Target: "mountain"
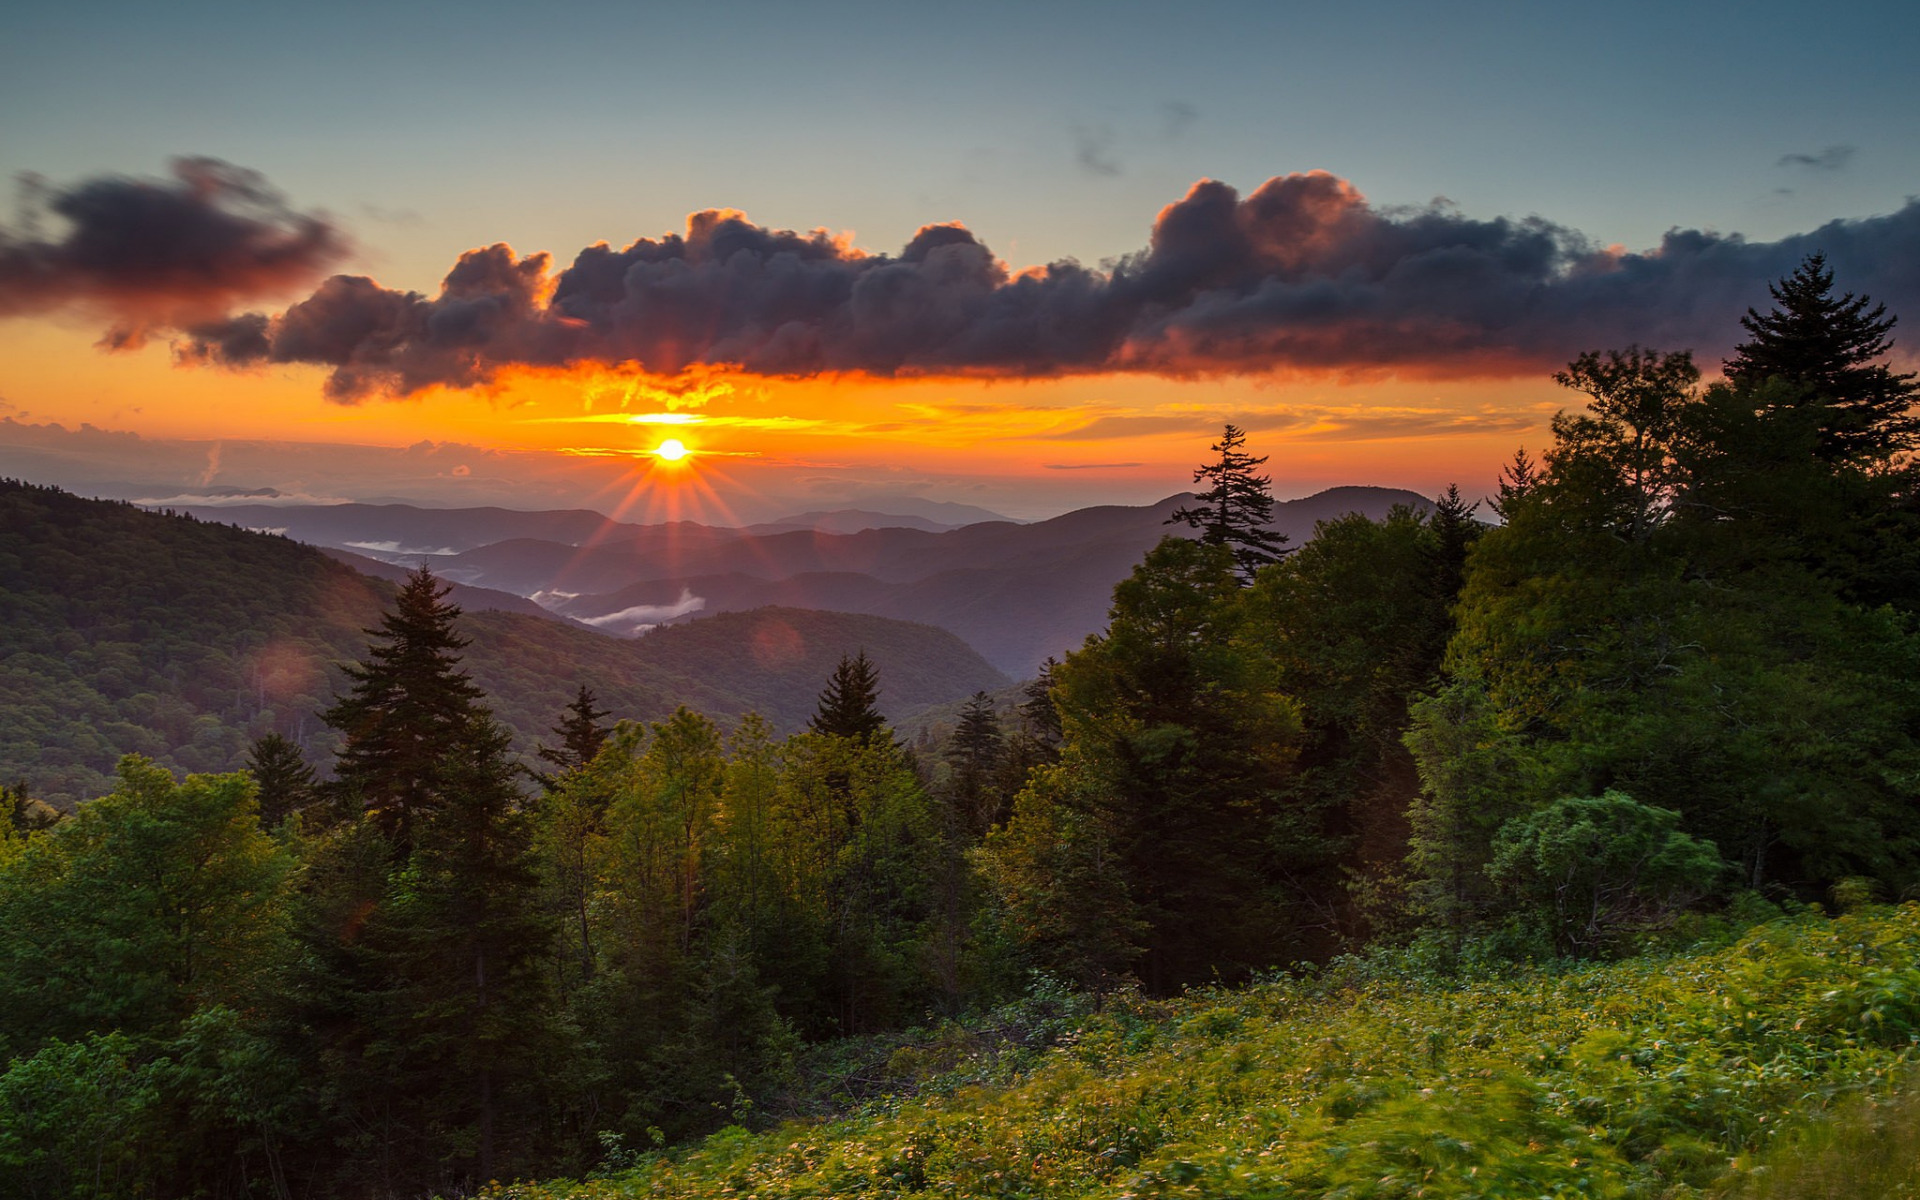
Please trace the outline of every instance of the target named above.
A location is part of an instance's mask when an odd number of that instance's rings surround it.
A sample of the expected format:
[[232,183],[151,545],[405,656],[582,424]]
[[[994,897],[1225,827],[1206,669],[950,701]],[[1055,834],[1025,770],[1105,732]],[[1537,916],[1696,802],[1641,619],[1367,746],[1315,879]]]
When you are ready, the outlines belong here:
[[904,516],[857,509],[845,509],[829,511],[812,511],[779,518],[773,521],[745,526],[746,533],[759,535],[804,530],[834,533],[852,533],[868,529],[896,527],[917,529],[930,532],[939,532],[958,527],[917,516]]
[[[544,607],[534,600],[514,593],[448,581],[448,600],[468,612],[493,611],[513,612],[572,625],[581,623]],[[353,552],[322,546],[323,553],[360,573],[396,584],[401,582],[415,569]]]
[[[630,525],[582,511],[514,513],[501,509],[433,510],[404,505],[341,505],[318,508],[231,506],[193,511],[202,517],[279,530],[293,537],[410,568],[425,560],[448,581],[532,598],[558,614],[609,632],[634,632],[716,613],[779,606],[859,613],[934,625],[958,635],[1004,673],[1027,677],[1048,657],[1069,652],[1104,625],[1113,587],[1162,536],[1186,530],[1165,523],[1192,496],[1181,494],[1147,506],[1096,506],[1026,525],[998,518],[945,529],[940,517],[986,510],[913,502],[942,515],[907,518],[872,509],[822,511],[742,530],[692,524]],[[1394,488],[1342,487],[1276,505],[1274,527],[1297,544],[1311,536],[1315,523],[1353,511],[1379,518],[1394,504],[1426,505],[1424,497]]]
[[495,507],[436,509],[401,503],[347,503],[328,505],[222,504],[178,506],[178,510],[202,519],[279,533],[315,545],[359,552],[390,560],[405,558],[410,567],[422,556],[445,556],[508,539],[527,538],[574,546],[630,536],[645,527],[615,520],[592,510],[519,511]]
[[[334,739],[316,717],[345,686],[341,664],[360,660],[394,587],[291,539],[0,479],[0,756],[0,780],[25,782],[33,794],[63,807],[108,790],[114,764],[125,752],[143,753],[175,771],[222,771],[239,767],[253,737],[275,730],[300,741],[323,766]],[[584,683],[617,718],[658,719],[683,702],[725,722],[758,708],[784,733],[802,726],[839,655],[866,649],[881,673],[883,704],[904,712],[1006,684],[1006,678],[948,632],[875,616],[791,611],[735,614],[637,639],[615,638],[541,614],[476,610],[461,617],[460,630],[472,640],[462,662],[527,755]]]
[[[866,613],[928,623],[952,631],[1010,676],[1029,677],[1046,658],[1070,651],[1104,627],[1113,589],[1161,537],[1185,530],[1168,527],[1167,516],[1192,499],[1183,493],[1149,506],[1094,506],[1034,524],[981,523],[942,533],[893,528],[840,535],[788,532],[663,553],[628,542],[560,553],[522,543],[494,546],[446,560],[448,575],[513,588],[543,577],[553,579],[541,598],[558,612],[614,630],[686,619],[690,614],[779,605]],[[1275,527],[1297,545],[1311,536],[1316,523],[1354,511],[1379,519],[1394,504],[1426,505],[1414,492],[1346,486],[1276,506]],[[625,575],[631,582],[606,592],[595,586]]]

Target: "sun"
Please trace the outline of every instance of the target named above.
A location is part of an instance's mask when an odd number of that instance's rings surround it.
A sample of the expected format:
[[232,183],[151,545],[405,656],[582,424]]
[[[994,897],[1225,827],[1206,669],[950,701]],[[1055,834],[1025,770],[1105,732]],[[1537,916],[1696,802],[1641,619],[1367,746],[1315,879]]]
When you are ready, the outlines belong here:
[[690,453],[689,449],[678,439],[665,439],[653,452],[657,458],[670,462],[678,462],[686,458]]

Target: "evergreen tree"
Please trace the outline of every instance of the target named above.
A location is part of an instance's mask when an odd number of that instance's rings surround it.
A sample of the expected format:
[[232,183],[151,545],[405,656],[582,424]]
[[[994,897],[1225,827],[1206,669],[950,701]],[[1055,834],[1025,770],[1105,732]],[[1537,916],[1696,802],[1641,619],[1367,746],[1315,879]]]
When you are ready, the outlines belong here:
[[945,758],[952,772],[949,786],[953,807],[975,839],[980,837],[1006,816],[1001,810],[1002,798],[994,787],[999,768],[1005,755],[1005,744],[991,695],[981,690],[969,700],[945,752]]
[[307,808],[319,798],[319,786],[315,772],[305,759],[298,745],[274,731],[256,740],[251,747],[245,768],[257,785],[261,824],[268,829],[276,826],[288,816]]
[[426,1126],[443,1132],[437,1155],[468,1188],[531,1164],[525,1153],[535,1131],[547,991],[541,969],[553,939],[548,916],[542,912],[528,816],[522,809],[506,731],[481,709],[460,741],[460,752],[439,770],[445,790],[430,819],[417,827],[412,857],[395,879],[391,933],[399,1012],[396,1033],[411,1040],[412,1075],[419,1083]]
[[1753,340],[1740,344],[1724,369],[1730,382],[1758,385],[1775,376],[1807,389],[1807,400],[1824,408],[1818,455],[1830,461],[1873,462],[1920,445],[1920,419],[1912,410],[1920,391],[1913,373],[1895,373],[1882,360],[1893,346],[1889,335],[1897,320],[1866,296],[1832,296],[1833,274],[1821,253],[1808,256],[1788,277],[1768,286],[1776,307],[1765,315],[1750,307],[1741,323]]
[[353,689],[321,715],[323,720],[345,736],[334,767],[340,786],[370,814],[403,852],[411,845],[414,827],[443,803],[448,763],[458,760],[454,750],[492,720],[480,703],[481,691],[458,665],[460,651],[470,643],[453,629],[461,609],[445,600],[449,591],[424,566],[406,579],[393,608],[368,635],[381,640],[369,647],[367,662],[346,667]]
[[1497,494],[1490,506],[1503,520],[1510,519],[1509,508],[1525,501],[1541,483],[1540,468],[1522,447],[1516,450],[1511,462],[1503,467],[1497,487]]
[[[559,737],[559,747],[538,746],[537,754],[541,759],[555,765],[563,773],[581,768],[595,757],[606,740],[610,729],[602,723],[609,713],[596,707],[594,694],[583,683],[560,723],[552,727],[552,732]],[[543,785],[551,787],[553,782],[549,777],[536,775]]]
[[1255,457],[1241,451],[1246,434],[1232,424],[1226,424],[1222,440],[1210,448],[1220,456],[1219,461],[1196,468],[1193,481],[1209,480],[1213,486],[1196,497],[1198,505],[1177,509],[1165,523],[1183,522],[1201,531],[1204,544],[1230,546],[1242,581],[1250,581],[1256,569],[1287,554],[1286,537],[1270,530],[1274,501],[1269,491],[1270,477],[1255,474],[1255,469],[1267,461],[1267,456]]
[[1485,528],[1473,515],[1480,503],[1467,504],[1461,496],[1457,486],[1450,484],[1446,491],[1436,498],[1428,523],[1434,538],[1432,557],[1434,570],[1432,592],[1442,605],[1451,605],[1457,598],[1464,579],[1467,554]]
[[1237,585],[1231,549],[1168,536],[1116,590],[1107,634],[1090,640],[1054,672],[1054,694],[1065,733],[1059,763],[1036,771],[1007,824],[988,838],[982,857],[1013,931],[1040,964],[1098,986],[1136,963],[1146,988],[1161,994],[1298,957],[1305,948],[1298,895],[1290,884],[1323,862],[1325,845],[1317,812],[1288,811],[1281,803],[1301,731],[1298,706],[1277,689],[1273,660],[1244,635],[1250,593]]
[[[339,934],[316,928],[311,952],[332,973],[317,988],[329,1006],[314,1014],[314,1025],[347,1029],[346,1045],[324,1057],[340,1072],[330,1083],[346,1124],[363,1132],[365,1162],[347,1169],[387,1190],[471,1190],[495,1175],[527,1166],[545,1033],[544,962],[551,942],[550,918],[540,904],[529,830],[506,733],[458,662],[467,641],[453,628],[460,610],[444,600],[448,590],[423,568],[409,577],[377,629],[366,662],[347,668],[354,689],[323,716],[346,735],[335,768],[344,791],[363,805],[382,835],[390,858],[385,869],[358,869],[322,878],[347,894],[313,897],[319,909],[343,901],[358,913],[347,945],[328,945]],[[350,850],[357,830],[348,828],[338,838]]]
[[827,686],[820,695],[816,712],[808,726],[814,733],[865,740],[875,737],[885,729],[885,721],[875,706],[878,692],[877,671],[862,649],[854,658],[842,657]]

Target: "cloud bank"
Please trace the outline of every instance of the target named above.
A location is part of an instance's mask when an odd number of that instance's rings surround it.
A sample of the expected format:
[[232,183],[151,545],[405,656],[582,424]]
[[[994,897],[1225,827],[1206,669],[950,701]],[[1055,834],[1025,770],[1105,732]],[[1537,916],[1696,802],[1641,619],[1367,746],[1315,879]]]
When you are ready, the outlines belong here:
[[298,362],[328,368],[327,395],[343,403],[443,386],[484,387],[509,368],[612,367],[669,376],[707,365],[784,378],[834,373],[1033,378],[1115,372],[1191,377],[1297,370],[1430,377],[1537,375],[1587,349],[1641,344],[1723,354],[1738,337],[1737,317],[1810,252],[1825,251],[1844,288],[1869,293],[1895,311],[1920,312],[1920,200],[1888,216],[1833,222],[1809,233],[1763,243],[1732,234],[1674,229],[1653,250],[1626,252],[1544,219],[1471,218],[1445,202],[1409,209],[1375,208],[1349,183],[1323,171],[1275,177],[1245,196],[1223,182],[1203,181],[1158,214],[1146,248],[1097,269],[1069,260],[1015,272],[960,224],[926,225],[895,255],[867,253],[823,231],[799,233],[762,227],[732,209],[693,213],[685,233],[586,248],[556,274],[544,253],[521,257],[502,243],[463,254],[434,296],[388,288],[365,276],[335,275],[283,313],[255,312],[182,324],[181,361],[232,367]]
[[[225,316],[233,307],[309,287],[349,251],[347,238],[322,215],[294,212],[259,174],[211,158],[181,158],[171,163],[171,180],[108,176],[56,190],[31,177],[23,180],[25,205],[17,228],[0,228],[0,316],[26,315],[71,308],[102,314],[116,323],[103,342],[114,347],[137,344],[152,327],[178,329]],[[50,214],[66,224],[60,237],[45,237],[41,228]]]

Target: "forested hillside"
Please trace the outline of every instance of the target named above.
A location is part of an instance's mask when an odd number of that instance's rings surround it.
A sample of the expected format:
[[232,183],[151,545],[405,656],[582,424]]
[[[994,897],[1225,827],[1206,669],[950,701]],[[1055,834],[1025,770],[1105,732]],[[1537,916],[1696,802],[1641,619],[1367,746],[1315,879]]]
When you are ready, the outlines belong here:
[[[0,781],[25,783],[32,795],[65,806],[110,790],[118,757],[137,752],[179,772],[238,770],[254,738],[278,731],[324,762],[335,738],[315,717],[344,686],[341,664],[355,660],[394,589],[288,539],[0,480]],[[1005,684],[1001,676],[949,633],[877,618],[787,612],[759,658],[743,651],[737,627],[689,628],[659,648],[516,612],[476,612],[469,615],[474,641],[465,662],[524,754],[530,755],[582,684],[619,718],[656,719],[684,702],[726,719],[757,709],[783,731],[800,727],[837,656],[864,648],[886,670],[884,703],[905,711]]]
[[[1631,349],[1583,354],[1556,377],[1578,399],[1539,458],[1515,456],[1488,527],[1453,488],[1427,506],[1325,520],[1304,546],[1276,538],[1264,462],[1228,424],[1180,521],[1114,590],[1105,628],[1003,706],[989,670],[939,746],[903,748],[879,707],[890,656],[942,651],[924,632],[834,656],[839,619],[763,610],[624,643],[513,614],[462,615],[425,571],[386,597],[320,719],[338,750],[313,762],[277,739],[255,744],[247,773],[187,777],[129,757],[108,793],[57,823],[13,793],[0,851],[0,1162],[50,1196],[470,1194],[510,1178],[615,1176],[543,1194],[758,1195],[1678,1196],[1708,1185],[1801,1109],[1900,1078],[1920,1046],[1917,910],[1869,911],[1920,889],[1920,388],[1887,364],[1892,318],[1835,285],[1814,255],[1741,322],[1752,338],[1710,383],[1686,353]],[[140,658],[164,562],[132,556],[109,578],[143,608],[42,588],[13,601],[49,671],[103,622],[120,685],[235,669],[261,636],[194,626],[213,648]],[[814,678],[804,732],[719,722],[691,707],[620,727],[577,642],[606,667],[652,644],[660,677],[750,689],[784,668]],[[238,623],[243,584],[208,547],[299,548],[143,516],[209,575],[194,597]],[[534,695],[564,712],[529,778],[498,715]],[[128,511],[16,486],[0,495],[82,524],[134,520]],[[297,610],[327,586],[369,587],[330,563],[280,596]],[[899,687],[959,676],[931,662],[899,666]],[[66,534],[57,577],[88,580]],[[1860,914],[1830,924],[1815,902]]]

